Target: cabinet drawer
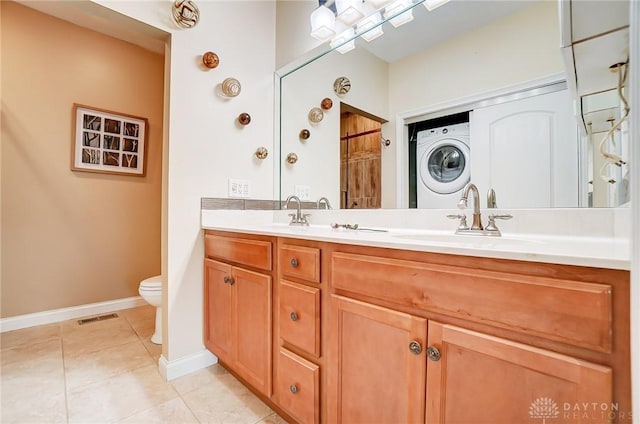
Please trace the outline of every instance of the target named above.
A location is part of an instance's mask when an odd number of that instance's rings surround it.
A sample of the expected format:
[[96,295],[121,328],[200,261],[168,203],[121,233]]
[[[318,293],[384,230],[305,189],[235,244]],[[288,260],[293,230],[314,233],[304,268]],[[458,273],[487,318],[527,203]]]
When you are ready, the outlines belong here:
[[313,282],[320,283],[320,249],[283,244],[279,250],[279,268],[284,276],[299,278]]
[[285,349],[281,348],[279,352],[278,361],[278,374],[276,390],[278,394],[279,405],[301,424],[312,423],[319,423],[319,366],[308,361]]
[[216,234],[205,233],[205,256],[209,258],[214,258],[232,262],[268,271],[272,270],[272,243],[268,241],[246,239],[215,235]]
[[320,289],[286,281],[281,281],[279,285],[279,324],[280,336],[283,340],[296,346],[318,357],[320,356]]
[[596,350],[610,352],[612,347],[612,293],[609,285],[491,271],[337,252],[332,255],[332,288],[407,306],[444,314]]

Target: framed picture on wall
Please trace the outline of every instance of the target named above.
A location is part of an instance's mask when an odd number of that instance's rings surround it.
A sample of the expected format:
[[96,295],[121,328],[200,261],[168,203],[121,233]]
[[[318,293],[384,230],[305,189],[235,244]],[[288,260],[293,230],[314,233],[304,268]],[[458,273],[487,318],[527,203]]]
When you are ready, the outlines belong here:
[[72,143],[71,170],[80,171],[144,176],[146,171],[145,167],[147,146],[147,119],[105,110],[74,104],[73,116],[74,120],[74,138]]

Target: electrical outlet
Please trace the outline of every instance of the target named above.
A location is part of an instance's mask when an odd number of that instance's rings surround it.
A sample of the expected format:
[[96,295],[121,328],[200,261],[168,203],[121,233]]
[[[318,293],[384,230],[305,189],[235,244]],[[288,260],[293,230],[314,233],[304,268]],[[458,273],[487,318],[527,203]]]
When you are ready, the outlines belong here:
[[311,191],[310,186],[306,185],[295,185],[294,188],[294,193],[300,200],[307,201],[311,200]]
[[251,190],[250,185],[250,181],[246,180],[234,179],[228,179],[228,196],[231,197],[247,198],[250,197],[250,192]]

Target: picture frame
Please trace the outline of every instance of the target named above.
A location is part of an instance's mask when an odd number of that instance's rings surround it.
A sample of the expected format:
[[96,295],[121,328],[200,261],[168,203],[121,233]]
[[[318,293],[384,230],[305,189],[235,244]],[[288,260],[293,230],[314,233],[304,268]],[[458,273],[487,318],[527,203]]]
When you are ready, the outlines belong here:
[[146,168],[148,122],[146,118],[100,109],[74,103],[73,110],[73,123],[74,133],[71,151],[71,170],[77,171],[138,176],[146,176]]

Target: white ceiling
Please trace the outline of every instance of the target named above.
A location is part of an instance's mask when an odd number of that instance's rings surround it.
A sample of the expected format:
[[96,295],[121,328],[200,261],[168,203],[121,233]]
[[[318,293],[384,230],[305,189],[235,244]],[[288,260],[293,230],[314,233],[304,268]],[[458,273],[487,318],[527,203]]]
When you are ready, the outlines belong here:
[[[165,47],[165,42],[168,38],[168,33],[107,8],[91,1],[67,1],[15,0],[20,4],[88,29],[137,45],[143,48],[164,55]],[[167,7],[168,13],[170,13],[170,6]]]
[[384,35],[368,43],[360,39],[358,41],[358,46],[368,50],[380,58],[390,63],[439,43],[490,23],[529,6],[536,2],[545,0],[454,0],[432,11],[428,11],[424,6],[418,5],[413,8],[414,20],[396,29],[388,23],[383,24]]

